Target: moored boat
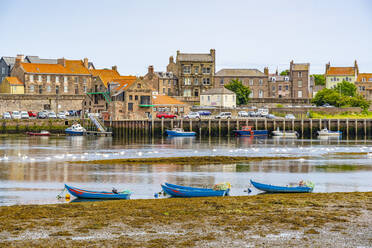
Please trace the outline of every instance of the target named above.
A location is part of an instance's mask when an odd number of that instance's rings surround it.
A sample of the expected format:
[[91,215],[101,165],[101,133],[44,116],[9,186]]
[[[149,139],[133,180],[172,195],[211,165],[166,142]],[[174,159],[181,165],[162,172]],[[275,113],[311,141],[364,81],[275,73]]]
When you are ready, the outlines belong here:
[[165,183],[161,185],[161,186],[164,192],[169,195],[173,197],[202,197],[223,196],[227,196],[229,193],[231,187],[229,183],[218,184],[213,187],[212,189],[208,188],[205,189],[203,188],[190,187],[177,185],[166,183]]
[[196,132],[190,131],[185,131],[181,128],[174,128],[171,130],[166,130],[166,134],[169,136],[195,136],[196,134]]
[[81,189],[74,187],[69,186],[65,184],[65,187],[70,194],[78,198],[89,199],[128,199],[130,198],[131,192],[127,191],[119,192],[114,192],[114,189],[112,192],[100,191],[90,191]]
[[276,137],[294,138],[297,138],[298,136],[298,132],[296,131],[290,131],[292,130],[285,131],[281,131],[278,126],[277,130],[273,131],[272,130],[272,135]]
[[27,135],[32,136],[50,136],[50,132],[45,130],[40,131],[39,133],[35,132],[26,132]]
[[329,130],[326,128],[323,129],[319,131],[317,131],[318,135],[318,137],[334,137],[338,138],[342,136],[342,132],[340,131],[333,131]]
[[66,129],[65,128],[65,133],[68,135],[76,135],[80,136],[84,134],[85,131],[86,133],[86,129],[79,124],[73,124],[72,126]]
[[235,135],[236,136],[267,136],[268,134],[268,130],[253,130],[251,126],[243,126],[242,129],[238,130],[233,130],[233,132]]
[[267,184],[259,183],[252,180],[250,180],[251,184],[256,188],[259,190],[264,191],[270,193],[308,193],[312,192],[314,188],[314,184],[311,182],[302,182],[302,180],[298,186],[291,187],[289,186],[278,186]]

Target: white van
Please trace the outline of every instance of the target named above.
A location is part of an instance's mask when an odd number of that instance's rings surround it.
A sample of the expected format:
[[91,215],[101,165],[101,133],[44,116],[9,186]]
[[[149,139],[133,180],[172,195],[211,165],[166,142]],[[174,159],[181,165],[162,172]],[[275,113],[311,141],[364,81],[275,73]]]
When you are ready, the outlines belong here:
[[231,119],[232,117],[232,116],[231,112],[222,112],[215,116],[216,119]]
[[257,112],[261,117],[265,117],[269,114],[269,110],[266,108],[261,108],[257,110]]

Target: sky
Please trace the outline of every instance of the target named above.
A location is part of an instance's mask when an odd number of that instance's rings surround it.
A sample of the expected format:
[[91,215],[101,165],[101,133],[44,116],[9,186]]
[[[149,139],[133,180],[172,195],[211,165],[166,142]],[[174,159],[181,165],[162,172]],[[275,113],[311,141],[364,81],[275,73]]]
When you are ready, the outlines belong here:
[[96,68],[108,68],[116,64],[121,75],[145,75],[149,65],[154,65],[156,71],[165,71],[171,55],[175,56],[177,51],[193,53],[208,53],[211,48],[216,49],[216,69],[229,68],[256,68],[262,71],[265,66],[269,66],[270,72],[281,71],[287,69],[291,60],[298,63],[310,63],[311,73],[324,73],[326,63],[336,66],[352,66],[356,58],[360,72],[372,72],[372,1],[368,0],[231,0],[190,0],[186,1],[166,0],[65,0],[61,1],[39,0],[0,0],[0,21],[1,25],[0,56],[37,55],[43,58],[56,58],[81,59],[85,57],[94,62]]

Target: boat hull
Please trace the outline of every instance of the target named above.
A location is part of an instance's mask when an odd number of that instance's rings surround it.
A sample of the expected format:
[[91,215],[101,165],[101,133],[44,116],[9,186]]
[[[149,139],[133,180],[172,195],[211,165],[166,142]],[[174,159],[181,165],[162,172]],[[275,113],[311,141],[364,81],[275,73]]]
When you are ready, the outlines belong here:
[[235,130],[232,132],[236,135],[234,136],[266,136],[268,135],[268,131],[266,130],[250,130],[252,131],[248,130]]
[[82,131],[75,131],[66,129],[65,132],[65,134],[75,136],[80,136],[84,135],[84,132]]
[[166,134],[169,136],[196,136],[196,132],[181,132],[170,130],[166,130]]
[[130,199],[130,193],[126,194],[120,193],[117,194],[112,192],[96,191],[90,191],[77,188],[73,187],[71,187],[65,184],[65,187],[70,194],[78,198],[87,199],[108,199],[112,200],[117,199]]
[[193,197],[219,197],[228,195],[230,189],[226,190],[221,190],[205,189],[189,187],[175,185],[173,185],[178,187],[170,187],[171,184],[162,184],[161,186],[164,192],[169,195],[173,197],[182,197],[186,198]]
[[252,180],[250,180],[252,185],[259,190],[264,191],[270,193],[309,193],[313,191],[313,188],[309,187],[299,187],[301,186],[295,187],[276,186],[272,185],[259,183]]
[[50,133],[38,133],[30,132],[26,132],[27,135],[32,136],[50,136]]
[[298,133],[296,132],[287,132],[277,131],[273,131],[272,134],[273,136],[278,137],[287,137],[296,138],[298,137]]

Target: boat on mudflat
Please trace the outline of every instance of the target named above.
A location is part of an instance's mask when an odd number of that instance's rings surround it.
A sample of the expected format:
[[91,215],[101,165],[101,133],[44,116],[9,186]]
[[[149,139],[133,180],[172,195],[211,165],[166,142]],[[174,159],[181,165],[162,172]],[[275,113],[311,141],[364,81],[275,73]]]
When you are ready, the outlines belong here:
[[204,197],[223,196],[227,196],[229,193],[231,187],[229,183],[217,184],[212,188],[200,188],[184,186],[167,183],[165,183],[161,185],[161,186],[164,192],[169,195],[173,197]]
[[253,131],[252,126],[243,126],[242,129],[238,130],[233,130],[234,135],[237,136],[267,136],[268,134],[268,130],[254,130]]
[[326,128],[323,129],[319,131],[317,131],[318,135],[318,137],[331,137],[340,138],[342,136],[342,132],[340,131],[333,131],[329,130]]
[[281,131],[278,126],[277,130],[273,131],[272,130],[272,134],[274,137],[278,137],[293,138],[297,138],[298,136],[298,132],[296,131],[290,131],[292,130],[285,131]]
[[32,136],[50,136],[50,132],[48,131],[43,130],[38,133],[36,132],[26,132],[27,135]]
[[299,186],[292,187],[288,186],[278,186],[267,184],[259,183],[252,180],[250,180],[251,184],[256,188],[259,190],[264,191],[270,193],[308,193],[312,192],[314,188],[314,184],[311,182],[300,182]]
[[120,192],[116,192],[96,191],[91,191],[69,186],[65,184],[65,187],[70,194],[78,198],[89,199],[130,199],[131,192],[127,191]]
[[84,132],[86,132],[86,129],[79,124],[73,124],[72,126],[66,129],[65,128],[65,132],[67,135],[71,135],[80,136],[84,135]]
[[196,134],[196,132],[190,131],[185,131],[181,128],[174,128],[171,130],[166,130],[166,134],[169,136],[195,136]]

